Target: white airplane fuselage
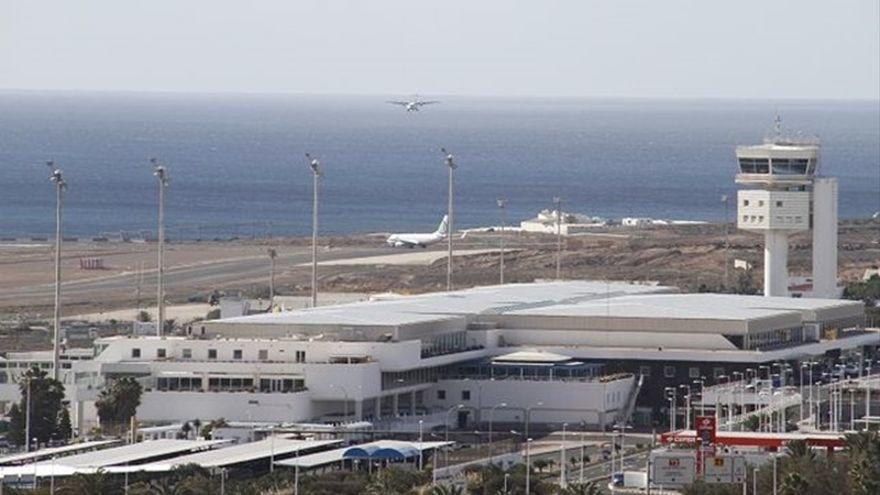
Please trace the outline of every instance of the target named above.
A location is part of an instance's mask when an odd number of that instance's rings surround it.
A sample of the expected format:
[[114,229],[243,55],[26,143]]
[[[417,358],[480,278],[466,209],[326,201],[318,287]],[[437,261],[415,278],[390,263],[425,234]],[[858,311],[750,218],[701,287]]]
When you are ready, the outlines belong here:
[[420,247],[424,248],[430,245],[445,239],[445,235],[418,233],[404,233],[390,235],[386,241],[389,246],[396,247],[410,247],[408,248]]
[[406,247],[411,248],[420,247],[424,248],[430,245],[446,239],[447,231],[447,218],[445,215],[436,231],[432,233],[399,233],[391,234],[386,240],[386,244],[392,247]]

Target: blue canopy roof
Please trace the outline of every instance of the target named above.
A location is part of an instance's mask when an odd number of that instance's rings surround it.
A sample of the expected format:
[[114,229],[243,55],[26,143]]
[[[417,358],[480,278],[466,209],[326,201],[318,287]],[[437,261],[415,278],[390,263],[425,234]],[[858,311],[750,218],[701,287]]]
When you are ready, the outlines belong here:
[[419,453],[419,448],[405,444],[390,446],[386,445],[382,446],[373,444],[367,444],[360,446],[352,447],[346,450],[343,454],[343,459],[372,459],[401,460],[416,457]]

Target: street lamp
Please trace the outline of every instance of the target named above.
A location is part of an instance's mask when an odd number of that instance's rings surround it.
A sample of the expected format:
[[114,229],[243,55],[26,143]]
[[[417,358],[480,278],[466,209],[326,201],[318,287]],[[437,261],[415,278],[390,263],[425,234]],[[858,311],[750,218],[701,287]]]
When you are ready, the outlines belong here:
[[270,260],[270,270],[269,287],[269,291],[270,311],[274,301],[275,289],[275,266],[277,255],[276,249],[272,248],[268,248],[267,253]]
[[525,488],[525,494],[528,495],[530,494],[530,470],[531,466],[530,459],[530,447],[532,440],[531,438],[526,438],[526,465]]
[[489,444],[489,458],[491,463],[492,457],[493,443],[493,431],[494,413],[496,408],[503,407],[507,407],[507,402],[503,402],[490,407],[489,426],[488,438]]
[[156,176],[158,183],[158,255],[157,266],[157,308],[158,313],[157,326],[157,336],[161,337],[164,331],[165,317],[164,272],[164,251],[165,237],[164,214],[164,194],[170,180],[165,166],[159,164],[156,158],[150,158],[150,161],[154,168],[154,176]]
[[697,380],[693,380],[693,385],[700,384],[700,415],[703,416],[705,415],[705,408],[704,410],[705,402],[704,394],[705,382],[705,377],[701,377]]
[[677,391],[675,387],[665,387],[665,391],[667,395],[667,399],[670,403],[670,432],[676,432],[676,413]]
[[441,147],[441,151],[445,156],[445,163],[448,168],[448,185],[447,234],[447,279],[446,290],[451,292],[452,288],[453,260],[453,246],[452,237],[454,230],[454,204],[453,173],[457,166],[454,160],[454,156],[445,148]]
[[724,236],[725,254],[724,259],[723,282],[726,291],[729,290],[729,246],[730,248],[729,239],[729,230],[728,225],[730,197],[726,194],[721,196],[721,201],[724,205],[725,210],[723,223],[724,229]]
[[423,470],[423,425],[424,421],[420,419],[418,422],[419,426],[419,471]]
[[567,487],[566,478],[566,429],[569,424],[564,422],[562,426],[562,441],[561,445],[560,468],[560,487],[563,488]]
[[556,280],[561,280],[561,263],[562,241],[561,231],[562,213],[562,199],[559,197],[554,197],[553,201],[555,206],[556,214],[556,235],[557,239],[556,254]]
[[49,178],[55,185],[56,192],[55,233],[55,292],[54,321],[53,350],[53,378],[58,381],[60,374],[60,339],[61,327],[60,323],[61,315],[61,252],[63,239],[62,236],[62,219],[63,193],[67,187],[66,181],[63,178],[62,171],[55,167],[53,160],[46,163],[50,170],[50,174]]
[[685,429],[690,431],[690,420],[691,398],[691,393],[690,386],[685,384],[678,386],[686,392],[684,396],[685,400]]
[[343,422],[348,421],[348,408],[349,396],[346,388],[341,385],[331,384],[329,388],[339,388],[343,392],[344,396],[344,415]]
[[532,405],[526,407],[525,416],[525,427],[524,432],[526,438],[529,438],[529,434],[531,415],[531,411],[534,407],[538,407],[543,406],[543,402],[540,401]]
[[502,198],[497,200],[497,204],[499,209],[500,229],[499,241],[500,245],[499,264],[500,271],[499,278],[499,284],[504,285],[504,277],[505,245],[505,211],[507,200]]
[[318,224],[319,190],[319,180],[323,175],[320,162],[317,158],[313,158],[308,152],[305,155],[313,174],[313,191],[312,226],[312,260],[311,283],[311,307],[317,307],[317,246]]

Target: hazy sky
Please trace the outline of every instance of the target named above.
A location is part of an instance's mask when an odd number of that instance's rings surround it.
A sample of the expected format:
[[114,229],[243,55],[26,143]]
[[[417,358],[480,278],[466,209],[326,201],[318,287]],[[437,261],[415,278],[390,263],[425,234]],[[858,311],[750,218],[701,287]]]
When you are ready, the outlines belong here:
[[873,0],[597,1],[419,0],[149,0],[0,0],[0,89],[30,89],[373,94],[685,97],[803,98],[880,98],[880,2]]

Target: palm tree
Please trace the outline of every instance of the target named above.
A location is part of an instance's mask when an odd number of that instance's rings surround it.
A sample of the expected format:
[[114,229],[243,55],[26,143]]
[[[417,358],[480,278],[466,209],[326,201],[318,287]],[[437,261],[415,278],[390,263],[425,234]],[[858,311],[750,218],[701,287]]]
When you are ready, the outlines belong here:
[[440,484],[442,485],[437,485],[431,488],[429,492],[430,495],[464,495],[464,489],[460,486],[448,484]]
[[595,483],[589,482],[587,483],[574,483],[570,484],[558,492],[558,495],[599,495],[601,492],[600,488]]
[[805,461],[812,463],[816,458],[816,454],[805,440],[792,440],[787,445],[788,455],[792,460],[799,461]]
[[89,474],[83,473],[77,473],[67,479],[59,488],[58,493],[62,494],[81,495],[101,495],[113,493],[118,493],[118,485],[113,481],[112,477],[102,470],[97,471]]
[[798,495],[806,492],[809,485],[805,478],[801,474],[796,471],[794,471],[787,474],[780,485],[780,493],[783,495]]

